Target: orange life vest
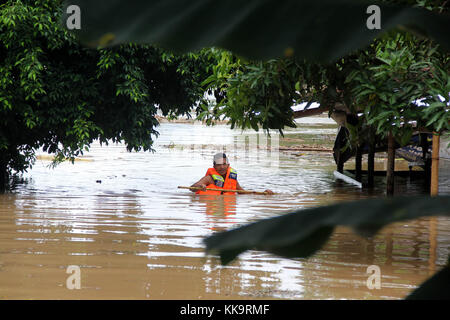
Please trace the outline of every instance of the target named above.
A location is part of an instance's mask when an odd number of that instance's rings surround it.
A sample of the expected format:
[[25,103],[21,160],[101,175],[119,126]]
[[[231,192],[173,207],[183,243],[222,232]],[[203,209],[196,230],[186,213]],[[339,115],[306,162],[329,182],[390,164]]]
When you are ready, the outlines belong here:
[[[225,180],[214,168],[209,168],[204,176],[210,175],[215,183],[207,186],[207,188],[222,189],[236,190],[237,186],[237,172],[233,168],[229,167],[227,171]],[[209,195],[232,194],[237,194],[234,192],[227,192],[207,190],[208,191],[197,191],[196,194],[205,195],[205,194]]]

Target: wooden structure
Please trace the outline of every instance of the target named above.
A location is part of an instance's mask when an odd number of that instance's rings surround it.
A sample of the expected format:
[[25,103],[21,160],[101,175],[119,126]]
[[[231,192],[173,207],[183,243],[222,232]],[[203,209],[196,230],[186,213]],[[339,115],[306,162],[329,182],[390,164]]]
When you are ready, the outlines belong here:
[[[344,146],[338,144],[339,132],[335,144],[334,153],[333,153],[337,167],[337,174],[343,174],[344,164],[350,157],[355,157],[355,180],[361,183],[362,177],[362,156],[364,152],[368,154],[367,166],[368,170],[367,188],[374,188],[375,165],[375,152],[387,151],[388,156],[386,170],[386,194],[391,197],[394,193],[395,162],[396,150],[399,146],[395,142],[394,136],[390,132],[384,147],[378,146],[374,135],[372,132],[366,146],[360,145],[350,154],[344,154],[337,150]],[[438,194],[439,168],[439,161],[440,133],[433,132],[431,159],[431,170],[429,170],[429,164],[425,160],[428,149],[428,144],[424,135],[431,133],[427,128],[418,128],[417,131],[421,137],[421,144],[423,155],[425,176],[428,178],[431,171],[430,186],[430,195],[434,196]],[[329,111],[329,107],[319,107],[298,111],[294,111],[294,118],[300,118],[318,115]],[[345,128],[345,117],[350,115],[338,110],[333,118],[339,125]]]

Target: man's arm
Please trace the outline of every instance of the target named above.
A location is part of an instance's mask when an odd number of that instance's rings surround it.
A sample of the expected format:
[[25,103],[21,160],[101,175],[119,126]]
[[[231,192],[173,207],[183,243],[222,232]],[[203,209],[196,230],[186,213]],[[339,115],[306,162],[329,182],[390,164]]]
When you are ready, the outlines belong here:
[[[190,186],[193,187],[199,187],[203,189],[203,191],[206,191],[206,186],[210,185],[208,184],[213,184],[214,182],[211,176],[210,175],[206,176],[205,176],[202,178],[197,182]],[[196,192],[198,190],[191,190],[192,192]]]
[[239,190],[244,190],[240,185],[238,181],[236,181],[236,189]]

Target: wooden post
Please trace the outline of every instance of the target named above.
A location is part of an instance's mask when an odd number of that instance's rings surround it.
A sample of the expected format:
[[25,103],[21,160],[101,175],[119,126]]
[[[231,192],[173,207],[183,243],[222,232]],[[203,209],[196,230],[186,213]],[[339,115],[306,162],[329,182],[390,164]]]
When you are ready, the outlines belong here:
[[337,166],[337,170],[339,173],[343,173],[343,167],[344,167],[342,162],[339,162]]
[[361,148],[359,145],[356,147],[355,166],[355,174],[356,172],[355,180],[361,182],[362,174],[362,153]]
[[337,170],[339,173],[343,173],[344,163],[342,160],[342,155],[340,149],[338,155],[337,159],[338,157],[337,166]]
[[375,147],[373,142],[371,141],[369,142],[368,161],[368,186],[369,188],[373,188],[374,186],[374,165],[375,151]]
[[387,171],[386,177],[387,191],[387,195],[389,196],[393,196],[394,192],[394,183],[395,161],[395,141],[391,131],[390,133],[389,131],[388,138],[388,150]]
[[439,133],[435,132],[433,133],[432,144],[432,158],[431,173],[431,177],[430,196],[434,196],[438,195],[439,179],[439,157],[440,141],[440,137]]

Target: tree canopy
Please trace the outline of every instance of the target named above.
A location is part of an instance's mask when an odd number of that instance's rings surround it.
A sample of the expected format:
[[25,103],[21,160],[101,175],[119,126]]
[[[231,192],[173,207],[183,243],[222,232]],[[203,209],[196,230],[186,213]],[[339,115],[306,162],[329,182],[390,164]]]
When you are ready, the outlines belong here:
[[207,120],[228,117],[232,125],[244,128],[282,129],[286,126],[293,126],[294,113],[291,107],[295,104],[316,102],[328,108],[332,112],[336,110],[355,115],[362,114],[362,118],[355,123],[346,123],[353,131],[356,138],[364,126],[372,126],[377,134],[384,138],[391,130],[401,145],[407,144],[414,128],[426,128],[431,131],[449,130],[450,115],[448,111],[450,104],[450,54],[430,40],[418,38],[410,33],[401,32],[393,34],[389,33],[373,42],[370,46],[349,54],[333,63],[318,63],[293,57],[276,59],[265,61],[250,61],[239,58],[227,51],[222,51],[219,63],[205,83],[209,88],[217,90],[215,105],[204,103],[200,117]]
[[[450,30],[449,7],[445,2],[432,0],[387,0],[372,2],[358,0],[278,1],[230,1],[218,4],[207,0],[196,1],[195,6],[184,0],[170,0],[161,5],[136,0],[131,7],[119,0],[103,5],[78,0],[70,2],[78,5],[85,16],[81,30],[74,30],[87,45],[112,45],[132,40],[150,43],[158,43],[173,50],[188,51],[207,46],[216,46],[226,50],[214,49],[211,53],[219,62],[213,69],[213,74],[203,83],[215,92],[217,105],[203,103],[200,118],[210,122],[213,118],[228,117],[232,127],[274,129],[282,130],[285,126],[294,126],[291,107],[294,103],[317,102],[333,111],[338,109],[348,114],[364,113],[362,121],[348,123],[354,138],[369,124],[382,137],[391,131],[401,145],[409,141],[412,131],[409,121],[417,121],[416,125],[438,131],[448,129],[449,53],[450,38],[445,30]],[[368,6],[375,4],[380,10],[381,18],[380,29],[367,27],[369,16]],[[425,110],[412,103],[418,99],[431,106]]]
[[56,161],[81,155],[96,138],[102,143],[125,141],[128,150],[151,150],[153,140],[158,134],[155,127],[159,124],[155,117],[158,108],[167,116],[187,115],[192,106],[204,95],[199,85],[206,77],[209,58],[200,54],[173,54],[151,45],[129,43],[111,48],[95,49],[85,47],[60,22],[63,2],[55,0],[33,1],[8,0],[0,7],[0,184],[4,184],[7,175],[12,171],[22,172],[32,165],[35,158],[35,150],[42,148],[45,152],[56,153]]
[[[216,104],[203,103],[200,118],[208,121],[219,118],[229,118],[232,126],[256,129],[277,129],[281,132],[287,126],[294,126],[292,105],[304,103],[307,107],[314,102],[329,110],[330,115],[340,111],[348,116],[344,124],[350,131],[350,143],[356,146],[369,137],[376,135],[378,140],[383,139],[391,132],[401,146],[409,142],[414,130],[419,129],[440,132],[450,129],[450,56],[449,51],[431,39],[421,37],[406,30],[392,30],[373,40],[369,45],[348,53],[335,61],[329,62],[312,61],[295,55],[262,61],[245,59],[225,50],[217,52],[219,62],[205,83],[211,89],[216,89]],[[420,1],[415,5],[440,14],[446,14],[449,9],[437,1]],[[401,1],[407,4],[412,1]]]

